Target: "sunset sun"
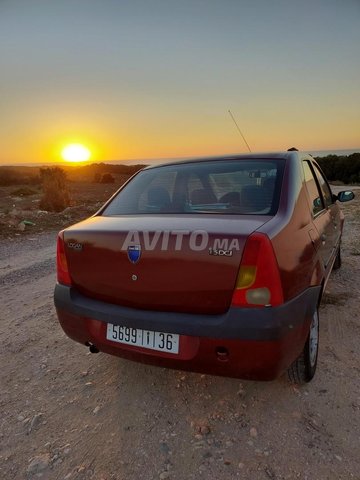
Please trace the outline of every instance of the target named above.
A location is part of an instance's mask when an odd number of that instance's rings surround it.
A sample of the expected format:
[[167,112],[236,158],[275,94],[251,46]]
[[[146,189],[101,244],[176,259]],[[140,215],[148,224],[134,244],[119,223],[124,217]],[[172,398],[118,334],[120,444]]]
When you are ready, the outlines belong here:
[[70,144],[63,148],[63,149],[61,153],[62,158],[66,161],[69,162],[76,162],[74,163],[88,161],[91,155],[91,153],[89,149],[83,145],[81,144]]

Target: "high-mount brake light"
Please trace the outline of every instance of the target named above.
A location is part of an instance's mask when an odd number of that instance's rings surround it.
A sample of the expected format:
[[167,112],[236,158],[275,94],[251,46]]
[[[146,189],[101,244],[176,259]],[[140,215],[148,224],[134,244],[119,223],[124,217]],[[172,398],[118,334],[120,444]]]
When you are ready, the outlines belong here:
[[283,294],[279,270],[274,251],[270,240],[267,235],[260,233],[253,233],[249,237],[245,245],[235,288],[232,300],[232,305],[237,306],[255,307],[268,306],[275,306],[283,303]]
[[63,232],[60,232],[58,236],[57,243],[57,279],[60,284],[71,286],[71,279],[68,267],[65,251],[65,246],[64,241]]

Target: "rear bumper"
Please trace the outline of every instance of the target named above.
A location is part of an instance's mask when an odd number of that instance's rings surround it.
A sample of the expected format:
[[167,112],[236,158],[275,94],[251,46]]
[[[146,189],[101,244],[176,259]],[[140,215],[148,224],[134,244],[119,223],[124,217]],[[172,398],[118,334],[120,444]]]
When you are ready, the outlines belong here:
[[[86,297],[71,287],[56,284],[54,298],[59,320],[66,334],[71,338],[81,343],[91,342],[101,351],[134,360],[166,367],[251,379],[270,380],[280,375],[300,353],[306,340],[312,316],[317,306],[321,287],[310,287],[298,296],[281,306],[264,308],[247,308],[231,307],[226,313],[219,315],[205,315],[169,312],[159,312],[133,309],[103,302]],[[115,343],[106,339],[106,323],[182,335],[180,342],[180,350],[178,355],[149,350],[143,348]],[[227,350],[228,356],[217,355],[218,348]]]

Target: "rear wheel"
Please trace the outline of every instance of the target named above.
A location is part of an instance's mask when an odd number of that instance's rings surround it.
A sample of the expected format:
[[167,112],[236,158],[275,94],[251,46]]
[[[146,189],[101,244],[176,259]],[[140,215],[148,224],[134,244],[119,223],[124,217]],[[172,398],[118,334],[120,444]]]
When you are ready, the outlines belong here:
[[301,355],[295,360],[288,370],[288,375],[291,382],[301,384],[309,382],[314,376],[316,370],[319,344],[319,318],[318,309],[316,309],[313,316],[308,337]]
[[336,270],[340,268],[341,266],[341,247],[339,246],[336,257],[335,261],[333,265],[333,270]]

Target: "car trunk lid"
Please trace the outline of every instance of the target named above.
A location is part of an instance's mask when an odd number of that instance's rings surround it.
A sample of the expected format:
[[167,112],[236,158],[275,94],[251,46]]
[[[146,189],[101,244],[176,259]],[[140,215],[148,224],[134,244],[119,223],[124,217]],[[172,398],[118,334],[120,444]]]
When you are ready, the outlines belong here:
[[270,216],[248,215],[186,214],[177,215],[115,216],[95,216],[64,231],[65,250],[73,286],[85,295],[100,300],[133,308],[163,311],[172,311],[211,314],[224,313],[230,306],[244,245],[249,235],[271,218]]

